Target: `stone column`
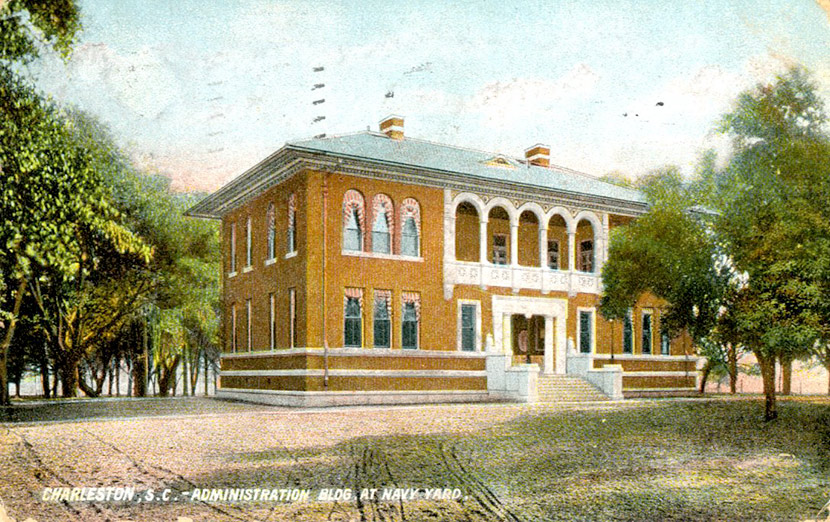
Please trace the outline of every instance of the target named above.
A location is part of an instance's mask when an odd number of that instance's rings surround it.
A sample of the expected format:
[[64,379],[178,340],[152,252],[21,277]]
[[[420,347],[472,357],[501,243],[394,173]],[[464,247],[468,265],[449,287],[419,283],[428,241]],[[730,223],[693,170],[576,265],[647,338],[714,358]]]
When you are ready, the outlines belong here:
[[554,371],[554,355],[553,350],[554,344],[553,340],[554,330],[554,318],[551,316],[545,316],[544,337],[544,368],[543,370],[544,374],[552,374]]
[[576,266],[576,248],[575,239],[576,235],[575,231],[568,231],[568,266],[570,272],[575,272],[577,267]]
[[487,234],[488,222],[486,217],[480,220],[479,241],[480,239],[480,257],[479,262],[483,264],[487,262]]
[[539,267],[544,268],[547,266],[547,250],[548,234],[548,230],[547,226],[544,227],[540,226],[539,231]]
[[517,221],[516,223],[510,223],[510,265],[514,267],[519,266],[518,259],[518,229],[519,225]]

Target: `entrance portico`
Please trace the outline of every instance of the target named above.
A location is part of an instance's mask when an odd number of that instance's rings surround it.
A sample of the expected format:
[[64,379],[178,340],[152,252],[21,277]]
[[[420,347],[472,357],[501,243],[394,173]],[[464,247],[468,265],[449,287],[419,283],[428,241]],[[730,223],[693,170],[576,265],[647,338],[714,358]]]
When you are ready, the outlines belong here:
[[[554,298],[493,295],[492,300],[493,322],[493,351],[510,356],[511,361],[514,353],[514,346],[518,343],[514,339],[513,324],[540,324],[539,315],[544,321],[544,333],[535,331],[536,338],[543,338],[544,352],[542,373],[547,374],[566,374],[566,356],[567,336],[566,331],[568,308],[568,300],[561,298]],[[515,321],[514,316],[524,317],[527,321]],[[520,332],[515,332],[517,337]]]

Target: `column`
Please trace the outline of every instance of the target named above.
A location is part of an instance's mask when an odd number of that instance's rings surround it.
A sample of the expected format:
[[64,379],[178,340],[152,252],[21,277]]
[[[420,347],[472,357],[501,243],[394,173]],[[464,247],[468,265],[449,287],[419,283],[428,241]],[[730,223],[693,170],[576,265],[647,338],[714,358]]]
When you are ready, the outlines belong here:
[[488,222],[486,217],[480,220],[480,228],[479,232],[480,240],[480,257],[479,262],[483,264],[483,263],[487,263],[487,228]]
[[547,226],[540,226],[539,231],[539,267],[544,268],[547,266],[547,250],[548,234],[548,230]]
[[568,230],[568,263],[569,271],[573,272],[576,271],[576,254],[575,231]]
[[510,265],[514,267],[518,266],[518,229],[519,225],[517,221],[516,223],[511,222],[510,227]]
[[554,371],[554,356],[553,349],[554,345],[553,341],[554,323],[554,318],[551,316],[545,316],[544,337],[544,363],[543,374],[552,374]]
[[502,316],[502,343],[503,353],[509,356],[508,360],[511,361],[511,367],[512,365],[512,328],[511,315],[505,312]]

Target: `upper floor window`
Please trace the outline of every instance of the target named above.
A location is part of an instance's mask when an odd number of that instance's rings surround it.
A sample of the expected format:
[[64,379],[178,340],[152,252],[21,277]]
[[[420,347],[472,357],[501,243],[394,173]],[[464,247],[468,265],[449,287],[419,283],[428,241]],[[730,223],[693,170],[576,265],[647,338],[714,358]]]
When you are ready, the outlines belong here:
[[580,241],[579,270],[585,272],[594,272],[594,254],[593,241],[591,240]]
[[292,253],[296,251],[296,196],[293,192],[288,199],[288,211],[287,234],[287,249],[288,253]]
[[251,217],[248,217],[246,221],[246,267],[250,267],[252,263],[252,222]]
[[267,229],[267,259],[275,259],[275,242],[276,238],[275,219],[275,208],[272,202],[268,208],[266,215]]
[[380,348],[389,348],[391,344],[391,291],[385,290],[376,290],[374,298],[373,331],[374,331],[374,346]]
[[405,256],[418,257],[420,254],[420,210],[418,202],[412,198],[405,198],[401,204],[401,242],[400,253]]
[[229,266],[231,274],[236,272],[236,223],[230,223],[230,260]]
[[507,265],[507,235],[503,234],[494,234],[493,239],[493,264],[498,265]]
[[372,228],[372,251],[378,253],[391,254],[392,235],[393,225],[393,207],[392,200],[386,194],[378,194],[374,196],[372,206],[374,217]]
[[560,250],[559,252],[560,245],[558,240],[548,240],[547,251],[547,264],[550,269],[558,270],[560,267],[559,261],[560,257]]
[[343,212],[344,210],[343,223],[343,250],[348,251],[363,251],[363,243],[364,217],[365,216],[363,196],[355,190],[349,190],[344,194]]

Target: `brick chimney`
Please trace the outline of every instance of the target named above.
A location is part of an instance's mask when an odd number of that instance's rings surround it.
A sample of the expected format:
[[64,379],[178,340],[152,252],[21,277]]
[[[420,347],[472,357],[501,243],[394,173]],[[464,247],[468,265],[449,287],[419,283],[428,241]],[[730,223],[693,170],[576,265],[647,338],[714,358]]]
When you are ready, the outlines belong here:
[[380,131],[390,138],[396,140],[404,140],[404,118],[396,115],[390,115],[380,121]]
[[525,150],[525,157],[529,164],[537,166],[548,167],[550,166],[550,147],[542,144],[537,144]]

